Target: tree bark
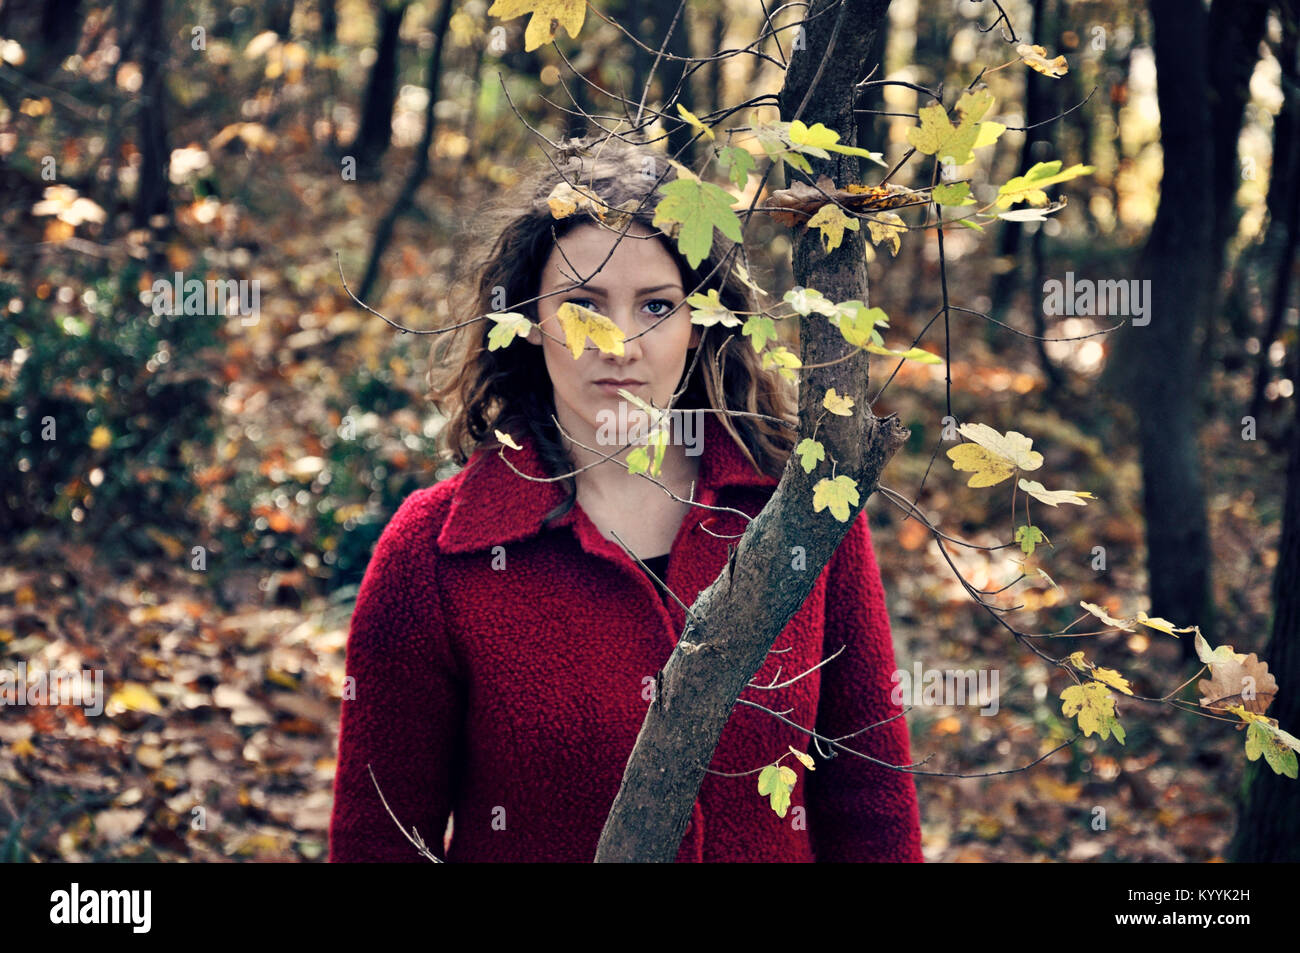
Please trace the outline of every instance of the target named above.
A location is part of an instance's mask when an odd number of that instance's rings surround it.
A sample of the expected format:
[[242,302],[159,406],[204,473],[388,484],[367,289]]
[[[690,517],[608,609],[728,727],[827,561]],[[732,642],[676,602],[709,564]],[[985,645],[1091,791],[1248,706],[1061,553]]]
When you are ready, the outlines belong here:
[[424,118],[424,127],[420,143],[416,147],[415,163],[409,173],[398,196],[376,228],[366,269],[357,293],[358,298],[364,301],[370,294],[378,278],[381,257],[391,238],[397,220],[410,206],[419,187],[427,176],[429,168],[429,155],[436,125],[435,111],[440,83],[443,51],[451,17],[453,0],[443,0],[437,20],[433,27],[435,39],[428,63],[427,74],[428,97]]
[[[739,695],[762,664],[774,641],[814,588],[818,572],[803,572],[786,579],[768,568],[784,561],[794,543],[806,548],[810,566],[824,567],[874,489],[881,471],[908,435],[896,417],[875,418],[867,408],[868,368],[866,355],[860,351],[841,363],[811,370],[800,389],[800,434],[810,436],[823,393],[831,386],[852,396],[861,413],[823,421],[818,436],[841,474],[851,476],[859,485],[859,503],[842,523],[812,510],[812,481],[792,457],[766,508],[752,522],[717,579],[696,600],[679,643],[660,674],[660,684],[636,742],[597,849],[596,862],[674,861],[705,771]],[[805,48],[793,53],[780,97],[782,119],[824,123],[840,132],[844,141],[856,142],[853,113],[854,85],[862,78],[873,35],[881,28],[889,0],[815,0],[809,8]],[[846,231],[842,246],[826,255],[815,230],[796,237],[792,261],[796,280],[837,300],[868,298],[865,247],[861,232]],[[808,320],[801,325],[801,360],[807,365],[836,360],[854,351],[828,322]],[[841,186],[859,181],[858,159],[834,153],[831,160],[810,159],[815,174],[825,171]]]
[[[1295,735],[1300,729],[1300,693],[1294,689],[1300,682],[1300,553],[1300,397],[1291,398],[1295,411],[1291,436],[1282,532],[1274,578],[1274,615],[1270,641],[1263,654],[1281,689],[1269,715],[1277,719],[1281,727]],[[1300,782],[1273,772],[1262,759],[1246,767],[1238,810],[1237,830],[1228,854],[1237,862],[1300,862]],[[1300,374],[1300,359],[1292,364]]]
[[[1113,339],[1108,377],[1122,388],[1136,415],[1143,477],[1149,590],[1153,615],[1166,617],[1179,626],[1198,625],[1212,643],[1214,623],[1207,509],[1198,439],[1202,379],[1198,369],[1198,336],[1206,330],[1215,286],[1211,209],[1212,119],[1206,107],[1208,92],[1208,18],[1200,0],[1150,0],[1157,70],[1163,174],[1158,212],[1138,265],[1139,278],[1150,283],[1148,326],[1125,326]],[[1191,639],[1183,647],[1190,653]]]
[[164,30],[165,5],[163,0],[144,0],[139,14],[143,23],[141,100],[139,115],[139,149],[142,158],[133,212],[133,223],[136,228],[152,227],[151,220],[156,216],[170,216],[169,177],[170,152],[166,119],[166,92],[164,63],[169,49]]
[[357,162],[358,177],[372,178],[377,175],[376,166],[389,147],[398,73],[398,54],[400,43],[400,28],[409,2],[392,3],[387,0],[381,0],[379,14],[379,38],[376,50],[376,57],[369,75],[363,101],[361,126],[350,148]]

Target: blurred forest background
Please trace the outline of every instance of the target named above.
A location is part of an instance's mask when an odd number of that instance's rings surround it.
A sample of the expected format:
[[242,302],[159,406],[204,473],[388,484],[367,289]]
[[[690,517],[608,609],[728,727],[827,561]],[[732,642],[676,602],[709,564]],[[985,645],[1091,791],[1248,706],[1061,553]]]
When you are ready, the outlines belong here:
[[[365,302],[411,328],[449,322],[447,294],[474,234],[474,210],[547,146],[521,119],[552,140],[595,130],[581,114],[623,115],[589,83],[639,99],[655,58],[592,12],[599,10],[657,49],[678,4],[596,0],[580,38],[523,52],[525,20],[489,17],[487,0],[271,0],[258,4],[145,0],[2,0],[0,13],[0,665],[103,672],[110,703],[100,718],[70,706],[0,711],[0,860],[323,860],[348,617],[370,550],[404,495],[449,475],[434,462],[440,423],[423,398],[431,337],[398,334],[347,298],[335,258]],[[946,274],[956,304],[991,314],[1005,327],[965,313],[952,319],[953,404],[958,417],[1030,434],[1055,472],[1100,498],[1085,510],[1037,514],[1054,547],[1043,564],[1060,586],[1023,590],[1024,625],[1037,632],[1068,625],[1085,599],[1128,617],[1141,608],[1269,660],[1283,687],[1277,717],[1295,733],[1296,648],[1271,643],[1289,453],[1296,444],[1297,313],[1291,290],[1300,212],[1299,1],[1011,0],[1002,4],[1019,37],[1066,56],[1070,72],[1056,80],[1016,65],[986,76],[1008,133],[979,159],[992,182],[1050,158],[1096,170],[1059,188],[1069,207],[1047,221],[945,232]],[[1233,727],[1162,706],[1126,704],[1127,744],[1083,740],[1029,771],[982,779],[918,779],[928,860],[1232,860],[1240,796],[1255,776]],[[919,706],[910,716],[914,754],[935,770],[970,773],[1021,766],[1073,734],[1056,698],[1067,680],[1012,642],[960,587],[925,528],[874,497],[870,506],[901,667],[1000,668],[1001,712]],[[981,69],[1014,59],[992,4],[967,0],[893,0],[875,76],[959,90]],[[871,303],[888,311],[896,341],[910,341],[940,305],[939,250],[933,229],[870,251]],[[1144,328],[1056,344],[1115,323],[1107,317],[1043,315],[1043,282],[1066,274],[1097,279],[1148,277],[1180,293]],[[913,435],[882,481],[911,496],[931,463],[945,406],[944,367],[907,364],[875,410],[899,413]],[[738,54],[690,72],[677,100],[700,117],[780,86],[791,33],[762,44],[770,59]],[[984,545],[1005,542],[1005,497],[973,489],[940,458],[919,503],[943,530]],[[762,4],[690,0],[667,48],[682,57],[747,46],[764,26]],[[1178,643],[1152,634],[1114,633],[1095,645],[1145,695],[1163,695],[1197,671]],[[153,281],[189,276],[259,281],[259,315],[156,314]],[[863,90],[856,143],[898,161],[924,96],[897,84]],[[749,229],[756,278],[779,296],[790,285],[790,230],[764,219]],[[959,549],[953,556],[974,584],[993,590],[1015,578],[1004,554]],[[680,62],[655,69],[648,101],[661,109],[683,78]],[[674,153],[692,134],[676,121],[657,127]],[[680,156],[696,168],[709,157],[700,141]],[[777,23],[795,23],[802,7],[781,7]],[[1106,808],[1107,830],[1093,830],[1094,806]]]

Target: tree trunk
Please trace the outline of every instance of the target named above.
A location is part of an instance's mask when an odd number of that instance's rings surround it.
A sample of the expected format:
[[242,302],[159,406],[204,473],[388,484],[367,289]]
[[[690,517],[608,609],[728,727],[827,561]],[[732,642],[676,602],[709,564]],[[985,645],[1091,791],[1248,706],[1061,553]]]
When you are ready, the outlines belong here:
[[389,147],[398,73],[398,57],[401,24],[408,6],[407,2],[393,3],[381,0],[379,14],[379,41],[364,95],[361,126],[350,148],[356,160],[358,177],[377,178],[377,164]]
[[[805,601],[820,574],[815,570],[788,577],[771,573],[768,567],[786,559],[792,545],[805,546],[810,567],[824,568],[875,487],[882,468],[908,435],[896,417],[875,418],[868,409],[868,367],[865,353],[857,352],[841,363],[812,370],[800,389],[800,434],[807,437],[820,410],[820,398],[830,386],[853,397],[861,413],[824,421],[818,435],[841,473],[857,480],[861,498],[844,523],[813,512],[811,484],[793,456],[767,505],[749,527],[719,577],[697,599],[680,640],[660,674],[659,683],[597,847],[596,862],[674,861],[704,774],[739,695],[762,664],[776,637]],[[854,86],[862,77],[873,34],[881,27],[889,0],[813,0],[807,16],[829,10],[807,24],[806,48],[793,52],[780,97],[782,119],[826,124],[850,143],[856,139],[853,115]],[[818,289],[833,300],[867,300],[865,247],[861,232],[845,231],[842,247],[826,255],[815,230],[796,237],[792,262],[797,283]],[[801,358],[806,365],[834,361],[854,351],[828,322],[808,321],[801,326]],[[834,153],[831,160],[810,159],[815,173],[827,172],[840,187],[860,181],[857,158]]]
[[169,216],[171,210],[169,194],[169,172],[170,152],[166,119],[165,63],[169,50],[164,27],[165,0],[144,0],[139,13],[143,24],[142,51],[142,76],[138,147],[142,157],[133,214],[133,225],[138,228],[153,227],[150,222],[156,215]]
[[[1282,532],[1274,581],[1274,616],[1270,641],[1263,655],[1281,688],[1269,715],[1276,718],[1282,728],[1295,735],[1300,729],[1300,658],[1300,540],[1300,395],[1291,397],[1295,413],[1291,436]],[[1273,772],[1262,759],[1247,766],[1238,811],[1237,830],[1228,854],[1237,862],[1300,862],[1300,782]],[[1296,374],[1300,374],[1300,359],[1292,363]]]
[[[1166,617],[1179,626],[1198,625],[1212,643],[1214,626],[1206,500],[1198,442],[1201,377],[1198,371],[1198,340],[1206,326],[1214,289],[1211,203],[1212,121],[1206,106],[1208,91],[1208,18],[1200,0],[1150,0],[1157,71],[1163,170],[1159,208],[1138,267],[1139,278],[1149,282],[1149,325],[1124,327],[1113,339],[1108,378],[1123,389],[1136,415],[1143,477],[1149,589],[1153,615]],[[1190,653],[1191,640],[1184,640],[1184,649]]]
[[443,0],[437,21],[433,26],[435,40],[428,63],[427,80],[428,97],[424,118],[424,127],[420,143],[416,147],[415,163],[410,171],[398,196],[376,228],[366,270],[356,294],[363,302],[371,292],[379,274],[380,259],[391,238],[397,220],[410,206],[419,187],[427,176],[436,121],[435,113],[441,74],[442,57],[452,11],[453,0]]
[[[1235,200],[1242,176],[1238,148],[1245,106],[1250,97],[1249,82],[1259,57],[1259,45],[1264,36],[1270,0],[1214,0],[1209,13],[1209,37],[1212,44],[1209,57],[1209,102],[1212,120],[1213,176],[1213,221],[1211,274],[1217,277],[1212,292],[1216,303],[1220,298],[1226,247],[1239,228]],[[1213,307],[1200,357],[1203,374],[1213,366],[1217,341],[1228,339],[1222,308]],[[1282,0],[1282,6],[1295,5],[1289,0]]]

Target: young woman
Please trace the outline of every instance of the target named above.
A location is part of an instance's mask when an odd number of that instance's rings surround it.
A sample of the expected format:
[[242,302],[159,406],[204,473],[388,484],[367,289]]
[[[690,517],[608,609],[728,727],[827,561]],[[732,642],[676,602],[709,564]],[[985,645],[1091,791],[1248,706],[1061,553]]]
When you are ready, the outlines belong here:
[[[718,575],[734,542],[770,497],[793,446],[795,394],[774,371],[766,371],[738,327],[692,325],[687,296],[714,287],[732,311],[754,311],[751,293],[732,270],[715,268],[727,250],[721,242],[693,269],[652,221],[663,158],[608,140],[579,154],[573,165],[536,167],[503,205],[509,215],[479,272],[475,301],[456,320],[502,310],[523,313],[533,323],[526,338],[490,350],[488,319],[442,337],[433,362],[449,376],[433,389],[450,455],[464,467],[454,476],[409,497],[386,528],[368,567],[351,623],[330,841],[332,861],[415,861],[420,857],[388,811],[446,861],[590,861],[663,665],[684,626],[684,610]],[[742,695],[875,759],[815,746],[808,735],[749,705],[737,705],[720,740],[677,857],[679,861],[920,861],[918,807],[912,775],[883,766],[910,763],[907,725],[889,699],[895,662],[884,598],[864,511],[755,676]],[[673,428],[658,483],[627,472],[628,435],[609,429],[618,420],[621,386],[654,406],[686,411]],[[587,346],[576,360],[556,316],[566,300],[609,317],[626,336],[621,356]],[[757,791],[757,771],[778,759],[797,773],[789,811],[782,818]],[[603,202],[557,220],[546,200],[565,179]],[[630,222],[611,211],[648,198]],[[810,772],[788,751],[791,745],[817,759]],[[785,684],[843,646],[838,657],[805,677]],[[495,430],[511,435],[522,449],[502,448]],[[794,558],[773,573],[808,571]]]

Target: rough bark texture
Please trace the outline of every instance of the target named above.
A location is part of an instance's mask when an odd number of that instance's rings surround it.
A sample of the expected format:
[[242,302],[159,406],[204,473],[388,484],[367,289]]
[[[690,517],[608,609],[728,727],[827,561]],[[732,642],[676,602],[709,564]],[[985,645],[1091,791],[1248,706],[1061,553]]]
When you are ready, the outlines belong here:
[[[767,506],[749,527],[719,578],[699,595],[678,645],[661,673],[660,686],[639,735],[598,846],[596,862],[671,861],[675,858],[707,765],[740,692],[758,670],[776,638],[813,589],[818,572],[801,573],[797,582],[767,574],[763,568],[786,558],[793,544],[805,547],[810,566],[825,566],[877,483],[881,470],[908,436],[895,417],[877,419],[866,409],[868,378],[866,354],[859,353],[835,366],[813,370],[804,377],[800,398],[801,437],[810,435],[827,388],[853,396],[858,414],[824,419],[817,435],[840,474],[852,476],[859,485],[860,499],[846,523],[812,511],[812,480],[792,457]],[[882,25],[889,0],[815,0],[808,12],[804,48],[793,53],[780,98],[782,119],[821,122],[841,133],[843,141],[856,142],[853,113],[854,84],[862,78],[874,35]],[[864,240],[860,232],[846,231],[842,246],[827,256],[816,231],[796,236],[793,259],[796,280],[837,300],[868,300]],[[801,325],[801,358],[805,365],[833,361],[852,350],[829,323],[809,319]],[[815,175],[826,172],[841,186],[859,180],[857,158],[835,155],[834,161],[811,160]]]

